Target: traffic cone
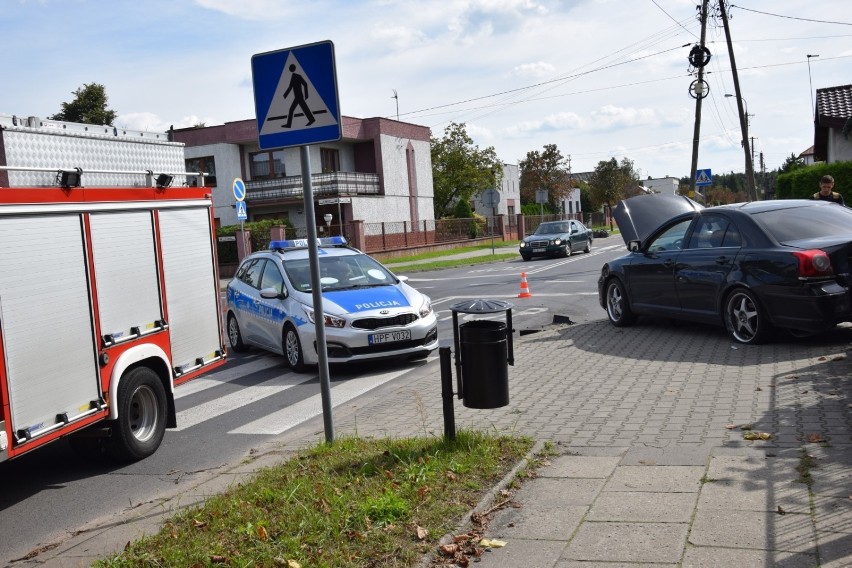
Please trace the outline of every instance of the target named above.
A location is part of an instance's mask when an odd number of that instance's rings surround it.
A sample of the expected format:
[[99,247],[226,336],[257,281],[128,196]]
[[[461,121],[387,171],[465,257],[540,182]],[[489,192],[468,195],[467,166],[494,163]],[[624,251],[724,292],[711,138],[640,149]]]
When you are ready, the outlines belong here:
[[521,272],[521,278],[520,293],[518,294],[518,298],[523,298],[532,297],[528,285],[525,272]]

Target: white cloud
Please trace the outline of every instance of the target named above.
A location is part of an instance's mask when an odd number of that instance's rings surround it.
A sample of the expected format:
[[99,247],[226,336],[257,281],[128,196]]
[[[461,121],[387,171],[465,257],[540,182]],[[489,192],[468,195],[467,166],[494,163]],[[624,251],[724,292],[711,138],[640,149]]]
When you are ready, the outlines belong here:
[[512,75],[519,77],[525,77],[542,78],[552,76],[556,70],[555,66],[549,63],[543,62],[539,62],[531,63],[527,63],[517,66],[512,69]]

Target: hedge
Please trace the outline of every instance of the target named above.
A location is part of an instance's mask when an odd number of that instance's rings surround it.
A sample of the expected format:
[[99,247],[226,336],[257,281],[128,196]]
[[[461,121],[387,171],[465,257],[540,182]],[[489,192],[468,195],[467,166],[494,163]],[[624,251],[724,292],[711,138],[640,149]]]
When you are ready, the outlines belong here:
[[825,175],[832,175],[836,181],[834,191],[841,193],[847,203],[852,203],[852,161],[836,162],[829,164],[821,163],[797,168],[790,172],[777,175],[776,195],[777,199],[810,199],[819,189],[819,180]]

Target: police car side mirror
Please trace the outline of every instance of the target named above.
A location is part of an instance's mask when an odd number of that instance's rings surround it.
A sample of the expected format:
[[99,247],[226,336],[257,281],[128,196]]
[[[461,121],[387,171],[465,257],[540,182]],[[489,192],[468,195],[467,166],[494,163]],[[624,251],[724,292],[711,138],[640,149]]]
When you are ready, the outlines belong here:
[[401,282],[406,282],[410,279],[409,278],[408,276],[400,275],[396,275],[397,279]]
[[260,297],[267,299],[285,299],[288,295],[286,291],[280,292],[274,288],[267,288],[260,291]]

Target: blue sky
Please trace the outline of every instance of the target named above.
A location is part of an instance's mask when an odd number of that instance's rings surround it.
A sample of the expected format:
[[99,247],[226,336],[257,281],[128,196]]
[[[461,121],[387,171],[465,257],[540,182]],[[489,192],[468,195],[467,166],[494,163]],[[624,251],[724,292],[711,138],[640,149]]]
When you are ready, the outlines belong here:
[[[493,146],[501,160],[515,164],[529,152],[554,143],[571,162],[572,171],[591,171],[600,160],[630,158],[642,177],[685,176],[690,172],[695,104],[687,90],[692,81],[686,56],[701,32],[695,13],[700,0],[373,0],[311,0],[0,0],[0,66],[4,79],[0,97],[0,114],[47,117],[60,109],[84,83],[104,83],[118,126],[150,131],[255,118],[250,61],[254,54],[327,40],[334,42],[341,112],[352,117],[397,117],[397,101],[400,120],[428,126],[439,137],[450,122],[465,123],[477,146]],[[852,83],[852,11],[847,0],[823,0],[808,4],[787,0],[741,0],[732,4],[730,25],[743,97],[748,107],[758,172],[761,151],[768,169],[779,167],[790,153],[799,153],[813,144],[812,89]],[[708,27],[710,97],[704,98],[698,167],[720,172],[745,170],[735,98],[730,61],[720,20]]]

